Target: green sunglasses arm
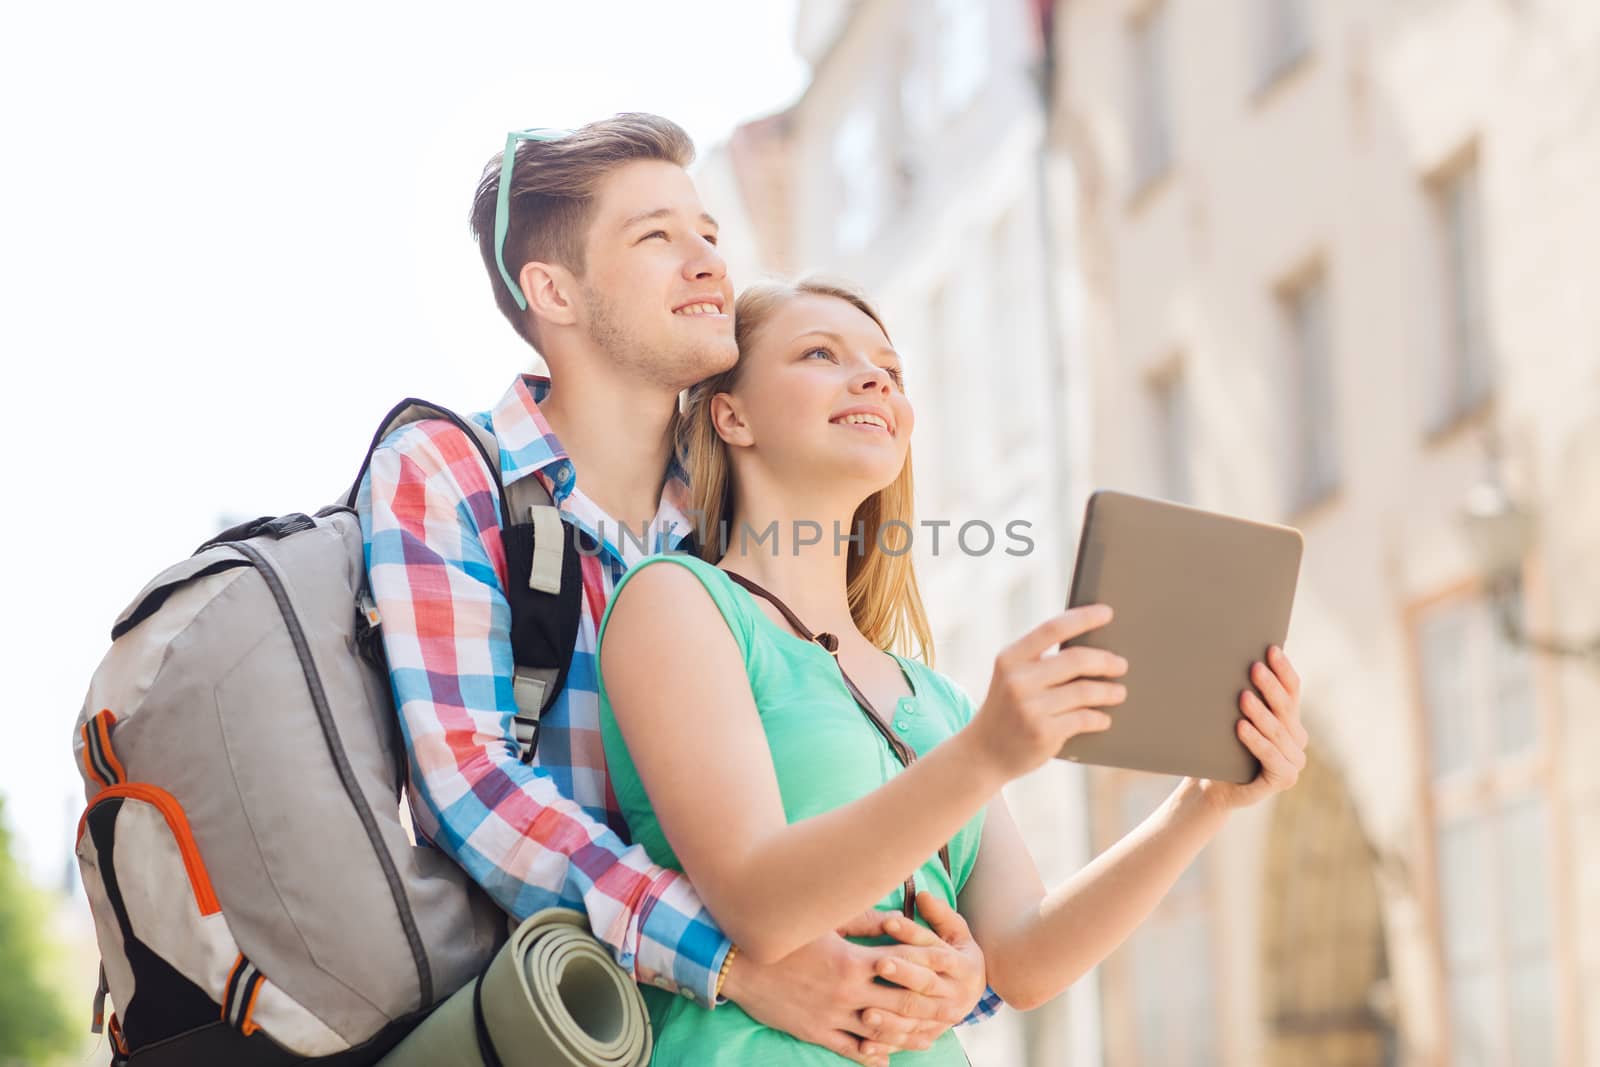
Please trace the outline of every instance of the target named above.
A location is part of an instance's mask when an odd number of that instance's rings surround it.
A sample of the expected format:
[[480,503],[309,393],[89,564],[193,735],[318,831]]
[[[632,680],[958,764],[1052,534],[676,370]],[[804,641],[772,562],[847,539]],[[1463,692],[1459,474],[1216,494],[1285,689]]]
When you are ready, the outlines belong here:
[[496,262],[501,276],[520,310],[527,310],[527,301],[517,280],[513,279],[505,264],[503,250],[509,224],[509,201],[510,185],[515,163],[515,151],[518,143],[525,140],[542,141],[556,140],[572,131],[552,128],[531,128],[525,130],[508,132],[502,162],[498,188],[494,233]]

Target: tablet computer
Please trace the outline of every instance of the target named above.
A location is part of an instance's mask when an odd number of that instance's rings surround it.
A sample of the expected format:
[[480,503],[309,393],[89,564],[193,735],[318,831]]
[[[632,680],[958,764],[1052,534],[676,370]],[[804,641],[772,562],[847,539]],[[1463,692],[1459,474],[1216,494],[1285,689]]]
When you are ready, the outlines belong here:
[[1246,783],[1257,776],[1261,765],[1238,738],[1239,693],[1254,686],[1248,675],[1253,661],[1265,661],[1268,646],[1286,641],[1303,548],[1302,533],[1291,527],[1253,521],[1159,500],[1102,490],[1090,495],[1067,607],[1106,602],[1115,611],[1112,623],[1064,643],[1063,648],[1081,644],[1111,650],[1128,660],[1125,703],[1109,709],[1111,728],[1070,738],[1058,756],[1076,762]]

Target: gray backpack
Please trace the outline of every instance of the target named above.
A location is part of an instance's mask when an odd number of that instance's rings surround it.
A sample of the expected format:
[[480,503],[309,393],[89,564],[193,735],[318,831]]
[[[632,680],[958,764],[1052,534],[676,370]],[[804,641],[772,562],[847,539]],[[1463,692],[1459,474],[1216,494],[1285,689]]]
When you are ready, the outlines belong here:
[[224,532],[150,582],[118,619],[78,720],[73,745],[88,799],[75,847],[103,961],[94,1014],[98,1033],[108,990],[115,1007],[109,1026],[115,1065],[371,1064],[487,964],[507,934],[507,916],[442,852],[413,844],[401,803],[405,758],[370,594],[355,498],[373,451],[392,430],[424,418],[450,419],[477,447],[498,488],[508,552],[526,556],[526,581],[512,583],[518,736],[524,760],[532,760],[539,717],[561,690],[575,639],[581,590],[572,535],[535,477],[500,486],[499,448],[491,432],[430,404],[408,399],[391,411],[373,440],[355,484],[341,502],[315,513],[259,519]]

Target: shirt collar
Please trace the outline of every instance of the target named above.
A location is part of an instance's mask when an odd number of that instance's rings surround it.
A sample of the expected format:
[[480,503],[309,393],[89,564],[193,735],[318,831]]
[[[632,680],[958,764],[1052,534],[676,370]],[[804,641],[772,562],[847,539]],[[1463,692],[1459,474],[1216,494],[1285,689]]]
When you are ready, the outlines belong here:
[[[499,439],[502,481],[507,485],[536,473],[542,477],[553,502],[593,536],[596,532],[586,517],[572,514],[571,499],[577,480],[574,467],[539,406],[551,390],[549,377],[526,373],[515,380],[499,402],[483,419]],[[654,552],[666,551],[677,547],[694,528],[686,514],[690,501],[687,473],[678,455],[671,458],[656,515],[652,521]],[[613,519],[605,524],[605,543],[619,559],[634,555],[631,539],[623,538],[625,551],[616,548],[619,532]]]
[[550,391],[550,379],[530,374],[519,376],[488,415],[488,423],[499,441],[502,481],[509,485],[536,472],[544,472],[547,482],[552,484],[552,500],[558,504],[569,494],[575,478],[571,462],[538,405]]

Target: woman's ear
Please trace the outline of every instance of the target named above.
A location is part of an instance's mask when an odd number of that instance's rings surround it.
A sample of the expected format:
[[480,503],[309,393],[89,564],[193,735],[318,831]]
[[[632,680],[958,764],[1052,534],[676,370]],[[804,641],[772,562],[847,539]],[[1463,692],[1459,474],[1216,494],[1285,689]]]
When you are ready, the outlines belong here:
[[738,400],[731,393],[716,393],[710,400],[710,417],[713,428],[728,445],[736,447],[749,447],[755,440],[753,430],[745,418]]
[[565,326],[574,325],[577,320],[572,296],[576,291],[575,280],[570,271],[558,264],[529,261],[523,265],[518,280],[530,313],[541,323]]

